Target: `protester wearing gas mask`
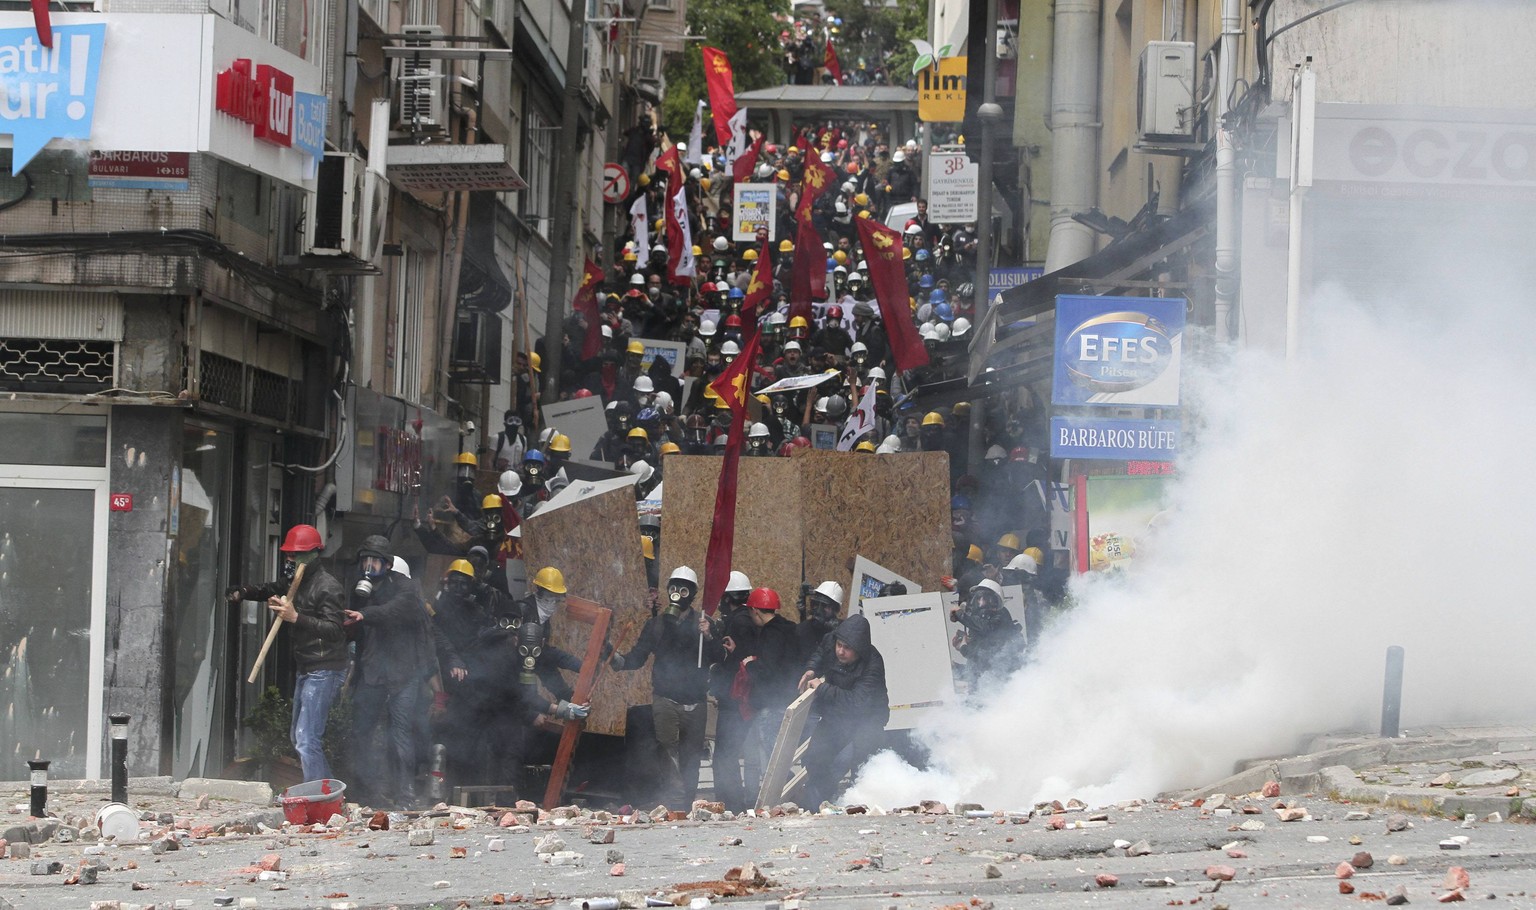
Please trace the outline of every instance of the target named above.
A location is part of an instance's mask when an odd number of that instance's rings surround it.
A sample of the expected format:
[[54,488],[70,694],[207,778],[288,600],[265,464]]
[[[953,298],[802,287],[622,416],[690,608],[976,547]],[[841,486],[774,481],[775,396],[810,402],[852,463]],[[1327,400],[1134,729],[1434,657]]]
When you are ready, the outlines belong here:
[[[517,602],[513,623],[517,652],[518,684],[526,689],[523,696],[526,704],[540,714],[564,720],[583,719],[590,713],[590,704],[572,704],[569,700],[574,691],[558,671],[562,669],[580,672],[581,660],[549,643],[550,625],[563,604],[568,589],[562,573],[556,567],[546,566],[537,572],[532,580],[530,595]],[[535,691],[540,684],[558,699],[554,702],[542,701]]]
[[[280,548],[283,558],[280,579],[263,585],[231,587],[224,593],[231,604],[248,600],[265,601],[276,621],[291,623],[288,638],[297,673],[293,690],[290,735],[306,780],[319,780],[334,777],[322,746],[329,712],[346,679],[348,661],[346,638],[343,632],[345,589],[317,560],[324,545],[318,531],[311,525],[302,524],[290,528]],[[301,565],[304,573],[290,602],[286,596]]]
[[952,643],[967,661],[965,672],[972,699],[980,696],[983,682],[989,677],[1004,678],[1023,663],[1025,644],[1023,630],[1004,606],[1001,586],[993,579],[983,579],[972,588],[961,606],[951,611],[950,618],[964,628],[956,634]]
[[679,566],[668,579],[660,613],[647,621],[632,649],[610,656],[610,666],[617,671],[640,670],[652,656],[653,723],[664,777],[661,796],[665,804],[676,807],[690,806],[694,799],[704,747],[710,668],[724,653],[717,640],[708,634],[709,622],[694,605],[700,590],[699,578],[689,566]]
[[[404,808],[416,807],[414,734],[421,700],[421,685],[433,656],[428,649],[428,615],[422,608],[419,593],[406,578],[393,572],[393,555],[387,538],[377,535],[366,537],[357,554],[358,579],[352,592],[352,608],[345,611],[347,634],[359,643],[353,679],[352,760],[359,799]],[[373,746],[373,737],[381,726],[386,740],[383,751]],[[383,767],[385,760],[393,762],[392,767]]]
[[[807,592],[802,601],[800,622],[794,626],[802,663],[809,664],[823,645],[831,646],[825,637],[838,626],[844,592],[841,584],[828,580]],[[799,688],[803,690],[805,682],[814,674],[809,669],[801,676]]]

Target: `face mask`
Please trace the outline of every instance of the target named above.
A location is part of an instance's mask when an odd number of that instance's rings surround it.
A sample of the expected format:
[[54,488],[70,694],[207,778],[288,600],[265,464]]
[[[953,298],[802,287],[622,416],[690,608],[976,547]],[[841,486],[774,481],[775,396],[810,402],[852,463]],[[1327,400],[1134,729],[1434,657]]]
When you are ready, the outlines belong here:
[[696,589],[689,584],[668,584],[668,603],[663,612],[669,616],[678,617],[690,609],[696,594]]
[[559,606],[559,596],[554,594],[541,591],[535,594],[535,603],[540,621],[546,623],[553,617]]
[[519,683],[526,685],[533,685],[537,683],[536,667],[537,661],[542,652],[543,628],[539,623],[525,622],[517,628],[517,647],[519,662]]

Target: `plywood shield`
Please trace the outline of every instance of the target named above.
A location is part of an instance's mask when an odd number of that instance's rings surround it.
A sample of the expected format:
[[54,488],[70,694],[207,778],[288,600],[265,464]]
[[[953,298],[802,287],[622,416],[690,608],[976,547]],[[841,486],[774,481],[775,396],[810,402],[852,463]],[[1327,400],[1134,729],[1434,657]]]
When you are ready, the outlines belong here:
[[[526,567],[530,576],[544,566],[554,566],[563,573],[570,593],[613,610],[609,639],[617,649],[633,644],[650,613],[634,495],[627,487],[603,493],[546,514],[536,514],[527,519],[523,541]],[[600,672],[592,694],[592,712],[584,728],[587,733],[624,735],[627,708],[651,702],[650,669],[627,673]],[[590,626],[565,620],[558,613],[551,632],[553,644],[577,656],[585,652]]]

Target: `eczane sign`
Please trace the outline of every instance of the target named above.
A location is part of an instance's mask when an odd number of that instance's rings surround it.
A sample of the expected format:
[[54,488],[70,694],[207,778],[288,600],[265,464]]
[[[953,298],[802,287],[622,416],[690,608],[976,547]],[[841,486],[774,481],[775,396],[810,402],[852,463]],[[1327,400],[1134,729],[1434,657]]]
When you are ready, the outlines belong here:
[[[1323,181],[1536,188],[1536,117],[1529,112],[1435,109],[1401,106],[1318,104],[1315,131],[1314,180]],[[1283,178],[1289,173],[1289,146],[1281,144],[1276,176]]]

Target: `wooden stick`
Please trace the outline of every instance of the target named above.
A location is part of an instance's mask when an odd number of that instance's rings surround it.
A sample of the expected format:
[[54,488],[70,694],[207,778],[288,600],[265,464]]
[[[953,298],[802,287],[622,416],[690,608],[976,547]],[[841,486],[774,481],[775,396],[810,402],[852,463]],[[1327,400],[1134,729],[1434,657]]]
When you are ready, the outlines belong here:
[[[571,697],[572,704],[590,703],[590,698],[601,664],[601,654],[612,616],[612,610],[581,598],[567,597],[566,609],[571,619],[580,622],[592,625],[582,666]],[[565,722],[544,798],[543,808],[552,809],[559,804],[584,724],[584,720],[569,720]]]
[[[247,680],[248,684],[254,684],[283,623],[280,618],[274,617],[273,621],[260,652],[256,658]],[[299,564],[296,568],[295,574],[287,594],[284,600],[291,602],[302,580],[305,568],[305,564]]]

